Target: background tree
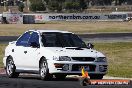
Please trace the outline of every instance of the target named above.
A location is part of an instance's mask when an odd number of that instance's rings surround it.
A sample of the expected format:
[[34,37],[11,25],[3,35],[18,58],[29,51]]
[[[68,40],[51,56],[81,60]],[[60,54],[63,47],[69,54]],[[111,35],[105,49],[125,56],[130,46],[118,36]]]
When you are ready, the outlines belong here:
[[132,0],[124,0],[126,1],[128,5],[132,5]]
[[80,3],[78,2],[65,2],[64,7],[64,9],[71,11],[81,10],[80,9]]
[[132,4],[132,0],[30,0],[31,4],[31,10],[34,11],[44,11],[46,9],[47,12],[48,10],[53,11],[59,12],[66,11],[84,11],[82,10],[86,9],[91,6],[108,6],[113,5],[113,2],[115,6],[118,5],[126,4],[130,5]]
[[21,2],[20,4],[19,2],[18,9],[20,12],[23,12],[24,6],[25,8],[24,3]]
[[30,6],[30,10],[33,11],[45,11],[46,9],[45,5],[42,3],[42,0],[30,0],[31,5]]
[[48,8],[49,10],[54,11],[61,12],[63,8],[63,4],[65,0],[48,0],[48,4],[47,2]]
[[80,5],[79,3],[81,9],[84,10],[82,9],[87,9],[87,1],[85,0],[79,0]]

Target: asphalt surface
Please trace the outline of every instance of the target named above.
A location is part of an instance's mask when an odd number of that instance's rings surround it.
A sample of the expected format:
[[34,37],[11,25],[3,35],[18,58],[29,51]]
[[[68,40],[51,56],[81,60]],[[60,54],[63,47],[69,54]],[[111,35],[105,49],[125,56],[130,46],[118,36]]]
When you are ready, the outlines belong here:
[[4,75],[0,75],[0,88],[132,88],[132,86],[130,85],[94,85],[82,86],[81,87],[80,82],[78,78],[67,78],[64,80],[59,80],[55,79],[55,78],[50,81],[45,81],[39,80],[41,79],[37,76],[21,76],[18,78],[9,78]]
[[[132,41],[132,33],[99,33],[95,34],[78,34],[84,41],[93,42],[118,42],[116,41],[121,42],[128,42]],[[0,43],[7,43],[11,41],[15,41],[19,36],[0,36]]]
[[7,78],[6,76],[2,76],[0,79],[1,79],[0,82],[0,88],[4,88],[2,87],[7,88],[68,88],[72,86],[72,88],[80,88],[77,86],[80,86],[77,80],[75,79],[67,79],[63,81],[64,80],[59,81],[54,79],[51,81],[43,81],[41,80],[37,77],[30,77],[32,76],[28,77],[24,77],[14,78],[15,79],[11,78]]
[[99,43],[103,43],[101,42],[105,43],[109,42],[107,43],[112,42],[131,42],[132,40],[132,33],[99,33],[95,34],[79,34],[79,35],[83,40],[87,42],[96,43],[96,42]]

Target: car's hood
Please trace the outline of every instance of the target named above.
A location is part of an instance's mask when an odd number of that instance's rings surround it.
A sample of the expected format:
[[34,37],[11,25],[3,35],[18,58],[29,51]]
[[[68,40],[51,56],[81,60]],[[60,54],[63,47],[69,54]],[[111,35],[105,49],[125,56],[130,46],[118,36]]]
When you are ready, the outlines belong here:
[[52,47],[48,47],[45,49],[47,49],[53,53],[57,54],[55,55],[64,56],[77,57],[105,57],[103,54],[95,50],[91,49],[81,48],[83,49],[70,48],[66,48]]

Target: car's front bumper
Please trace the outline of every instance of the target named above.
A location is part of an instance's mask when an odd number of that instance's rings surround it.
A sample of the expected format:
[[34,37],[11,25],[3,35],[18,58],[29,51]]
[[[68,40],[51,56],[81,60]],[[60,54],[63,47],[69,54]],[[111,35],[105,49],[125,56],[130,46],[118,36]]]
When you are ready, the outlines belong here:
[[[108,68],[107,62],[70,62],[66,61],[68,62],[61,61],[63,62],[57,61],[55,62],[51,64],[50,64],[49,68],[50,66],[49,71],[51,74],[58,74],[60,73],[61,75],[61,73],[65,74],[69,75],[67,74],[72,75],[77,74],[77,75],[81,74],[81,69],[79,68],[83,67],[87,67],[88,65],[89,69],[90,70],[87,70],[89,74],[106,74],[107,72],[107,66]],[[64,70],[63,67],[64,65],[68,65],[68,70]],[[104,70],[101,71],[100,67],[101,67],[104,66]],[[54,66],[57,65],[59,66]]]

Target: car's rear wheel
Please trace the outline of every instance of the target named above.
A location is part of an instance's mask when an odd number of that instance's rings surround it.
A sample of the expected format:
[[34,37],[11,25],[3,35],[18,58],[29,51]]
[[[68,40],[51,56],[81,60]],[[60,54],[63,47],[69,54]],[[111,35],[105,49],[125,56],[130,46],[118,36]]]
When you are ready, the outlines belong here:
[[103,76],[105,75],[97,74],[92,74],[94,75],[90,75],[90,79],[103,79]]
[[19,76],[19,73],[15,72],[16,68],[12,58],[10,56],[7,60],[6,65],[6,73],[9,78],[15,78]]
[[67,75],[61,74],[57,74],[55,75],[56,79],[62,80],[60,79],[65,79]]
[[50,80],[52,77],[51,73],[50,75],[49,73],[47,61],[44,59],[42,59],[40,63],[40,76],[42,80]]

